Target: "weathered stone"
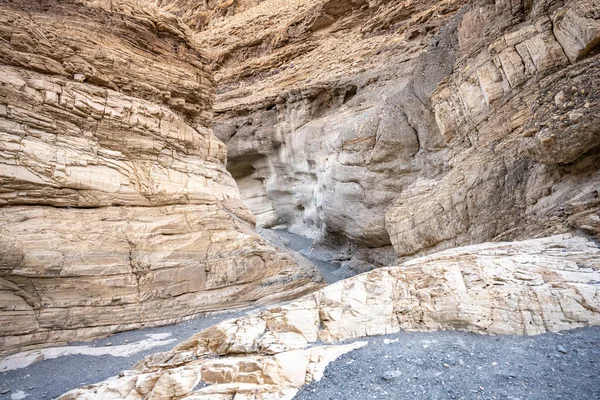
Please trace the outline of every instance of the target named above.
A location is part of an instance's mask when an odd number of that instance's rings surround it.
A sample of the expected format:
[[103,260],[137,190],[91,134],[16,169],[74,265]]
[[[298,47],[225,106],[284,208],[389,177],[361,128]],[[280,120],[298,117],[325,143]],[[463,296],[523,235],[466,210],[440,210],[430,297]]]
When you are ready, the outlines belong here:
[[[215,132],[228,146],[228,168],[238,183],[244,201],[257,216],[257,225],[264,227],[286,227],[293,232],[316,239],[322,246],[314,252],[326,259],[325,249],[334,249],[336,256],[355,272],[396,262],[385,224],[385,211],[400,191],[414,180],[414,175],[434,173],[444,168],[440,151],[443,141],[436,129],[433,114],[420,102],[452,68],[453,60],[445,55],[452,43],[442,42],[444,51],[431,51],[432,57],[416,65],[429,42],[426,34],[411,31],[427,26],[427,31],[436,32],[443,23],[449,20],[464,1],[439,2],[342,1],[221,1],[195,7],[183,1],[163,1],[164,7],[182,17],[201,32],[198,39],[214,54],[217,86]],[[424,84],[412,84],[410,77],[414,72]],[[378,249],[367,257],[368,249]],[[427,161],[424,152],[432,156]]]
[[[431,98],[437,124],[449,150],[447,172],[417,179],[399,193],[393,205],[387,209],[386,227],[398,256],[404,258],[486,240],[501,240],[559,233],[575,228],[600,237],[595,227],[599,209],[595,200],[600,183],[598,171],[598,108],[600,92],[596,86],[600,58],[591,50],[571,65],[565,53],[565,47],[555,35],[558,26],[548,18],[548,11],[553,9],[550,1],[538,1],[526,17],[517,7],[507,14],[506,9],[491,5],[473,8],[465,14],[459,27],[459,45],[454,73],[437,87]],[[559,8],[556,13],[563,15],[586,15],[587,21],[580,26],[585,30],[599,21],[598,5],[583,1],[573,1]],[[595,46],[595,35],[577,36],[585,42],[582,47]],[[514,17],[526,18],[525,23],[515,24]],[[576,29],[572,24],[559,29]]]
[[242,203],[234,180],[225,168],[226,148],[211,130],[213,83],[208,61],[191,32],[180,20],[149,3],[125,0],[78,2],[50,0],[42,3],[34,1],[6,1],[0,7],[0,229],[0,354],[105,335],[113,332],[176,322],[206,312],[292,298],[319,287],[320,275],[305,259],[272,247],[253,231],[254,217]]
[[[587,198],[598,190],[597,112],[600,99],[595,88],[580,98],[586,101],[563,102],[564,111],[547,109],[546,88],[555,93],[570,80],[597,82],[598,5],[590,0],[564,2],[555,0],[437,1],[232,1],[210,2],[193,8],[186,1],[164,0],[162,6],[182,17],[200,31],[199,40],[214,54],[216,75],[215,132],[229,148],[228,168],[239,185],[243,200],[256,215],[258,226],[278,226],[315,239],[313,256],[343,262],[346,269],[357,272],[395,263],[391,245],[401,259],[456,246],[492,240],[517,239],[583,229],[595,235],[598,208],[591,203],[581,207],[578,193]],[[578,208],[578,217],[560,210]]]
[[[600,248],[592,241],[576,236],[560,235],[554,237],[520,242],[490,243],[455,249],[412,260],[397,267],[379,269],[336,283],[288,304],[251,315],[223,322],[198,333],[169,352],[149,356],[119,378],[69,392],[60,399],[72,399],[99,396],[112,399],[163,398],[207,398],[218,395],[225,399],[244,398],[250,389],[264,398],[289,399],[303,384],[319,378],[325,365],[332,359],[363,344],[322,347],[307,347],[318,340],[331,342],[408,330],[424,331],[449,329],[488,334],[523,334],[532,335],[600,324]],[[192,393],[193,387],[201,381],[210,385]]]
[[600,43],[600,17],[597,3],[592,0],[576,0],[555,11],[553,17],[554,34],[564,50],[566,54],[573,63],[595,50]]

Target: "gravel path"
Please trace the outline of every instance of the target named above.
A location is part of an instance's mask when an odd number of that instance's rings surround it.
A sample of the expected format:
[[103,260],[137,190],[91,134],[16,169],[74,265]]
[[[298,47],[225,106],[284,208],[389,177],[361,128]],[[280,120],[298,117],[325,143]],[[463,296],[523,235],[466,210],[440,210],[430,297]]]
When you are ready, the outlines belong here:
[[348,277],[347,275],[341,274],[340,264],[327,262],[311,257],[310,254],[311,246],[313,242],[312,239],[297,235],[284,230],[260,229],[259,233],[264,237],[275,245],[284,246],[299,253],[306,258],[310,260],[313,264],[319,268],[325,278],[327,283],[331,284]]
[[[106,353],[116,350],[117,346],[133,346],[158,336],[154,347],[136,353],[127,357],[118,357],[109,354],[99,355],[67,355],[41,361],[27,367],[0,372],[0,400],[10,399],[14,400],[23,399],[31,400],[55,398],[69,390],[85,385],[102,381],[130,367],[145,356],[158,352],[170,350],[176,344],[188,338],[197,332],[229,318],[235,318],[253,311],[249,310],[209,315],[173,325],[118,333],[107,338],[85,343],[73,343],[68,346],[70,350],[80,351],[99,350]],[[283,231],[267,231],[265,236],[281,245],[296,251],[308,249],[312,243],[312,240]],[[329,284],[341,278],[332,273],[340,266],[323,262],[306,257],[315,263],[322,271]]]
[[294,400],[343,400],[392,399],[396,400],[437,399],[507,399],[546,400],[550,399],[585,400],[600,399],[600,327],[590,327],[560,333],[535,336],[488,336],[449,331],[424,333],[403,333],[369,339],[369,345],[341,357],[328,366],[322,380],[305,386]]
[[[171,334],[166,338],[164,345],[154,347],[127,357],[117,357],[110,355],[93,356],[85,355],[70,355],[41,361],[28,367],[0,373],[0,400],[9,399],[16,400],[24,398],[28,400],[49,399],[55,398],[69,390],[88,384],[99,382],[116,375],[120,372],[130,367],[145,356],[158,352],[170,350],[175,344],[188,338],[197,332],[229,318],[234,318],[245,314],[251,311],[240,311],[231,313],[224,313],[203,317],[173,325],[118,333],[106,338],[90,342],[80,343],[73,343],[70,347],[82,346],[98,348],[131,345],[139,341],[148,339],[148,335]],[[176,340],[168,342],[171,338]]]

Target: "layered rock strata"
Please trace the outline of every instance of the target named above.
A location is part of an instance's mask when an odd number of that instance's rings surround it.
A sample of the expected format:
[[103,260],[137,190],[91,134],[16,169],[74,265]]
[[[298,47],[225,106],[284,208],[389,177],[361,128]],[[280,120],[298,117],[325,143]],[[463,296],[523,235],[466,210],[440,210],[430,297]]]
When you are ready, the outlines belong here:
[[[259,226],[285,226],[290,230],[331,246],[339,261],[354,257],[353,268],[360,269],[364,265],[388,265],[396,260],[385,224],[385,211],[401,190],[414,180],[411,174],[436,174],[445,168],[441,158],[442,139],[426,133],[425,126],[435,125],[433,115],[423,118],[423,106],[416,96],[410,76],[420,55],[429,43],[428,36],[450,20],[461,5],[460,1],[393,2],[387,1],[313,1],[219,2],[193,9],[186,2],[165,0],[160,4],[191,22],[195,18],[209,21],[195,27],[201,31],[199,38],[215,59],[217,88],[215,133],[228,144],[228,168],[238,183],[245,202],[256,215]],[[431,158],[420,156],[418,143]],[[450,60],[441,67],[451,72],[452,64]],[[439,77],[428,76],[422,81],[436,81]]]
[[200,33],[199,38],[215,59],[217,92],[215,133],[229,145],[228,168],[240,186],[244,201],[256,215],[259,226],[285,226],[292,231],[316,239],[356,270],[395,263],[395,255],[402,259],[450,247],[487,241],[521,238],[580,229],[598,236],[598,123],[599,95],[597,86],[599,29],[598,4],[592,0],[480,1],[278,1],[219,1],[193,7],[186,1],[162,0],[160,4],[188,21]]
[[69,392],[60,399],[96,398],[123,399],[183,398],[188,399],[290,399],[299,387],[315,378],[315,372],[335,356],[351,350],[353,345],[309,347],[317,341],[330,343],[356,338],[412,330],[425,331],[447,329],[489,334],[538,334],[600,324],[600,250],[594,242],[577,236],[561,235],[547,238],[520,242],[490,243],[449,250],[412,260],[397,267],[378,269],[329,286],[286,305],[267,309],[256,314],[226,321],[198,333],[169,352],[149,356],[117,378]]
[[174,322],[205,312],[245,306],[256,302],[290,298],[317,288],[320,276],[309,263],[271,246],[253,232],[254,217],[242,203],[235,182],[225,168],[226,148],[211,131],[213,80],[208,62],[191,32],[181,21],[149,4],[132,1],[47,1],[3,1],[0,16],[0,342],[1,353],[74,340],[83,340],[121,330]]
[[435,178],[420,178],[400,194],[396,202],[387,212],[386,225],[398,255],[404,256],[486,240],[521,237],[571,230],[581,230],[599,238],[600,142],[600,83],[597,78],[600,71],[600,57],[596,55],[600,38],[600,5],[594,1],[578,0],[570,2],[537,1],[523,8],[500,8],[492,4],[472,7],[463,17],[458,30],[459,43],[454,73],[437,87],[431,98],[438,127],[449,149],[449,171]]

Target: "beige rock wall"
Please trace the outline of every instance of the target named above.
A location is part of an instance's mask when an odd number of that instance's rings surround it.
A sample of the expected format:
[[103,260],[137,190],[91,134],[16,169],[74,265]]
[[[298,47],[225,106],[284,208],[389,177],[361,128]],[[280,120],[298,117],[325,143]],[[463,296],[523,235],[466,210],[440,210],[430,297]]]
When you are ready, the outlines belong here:
[[204,312],[246,306],[256,302],[291,298],[319,286],[320,276],[309,263],[268,245],[253,232],[254,217],[241,202],[237,185],[225,168],[226,148],[211,131],[213,82],[207,60],[189,29],[181,21],[146,2],[125,1],[61,2],[3,2],[0,8],[0,208],[0,343],[1,353],[101,336],[117,331],[175,322]]
[[[240,186],[244,201],[257,216],[257,223],[264,227],[281,226],[330,246],[338,260],[347,261],[352,257],[351,267],[359,270],[366,265],[390,265],[395,259],[385,222],[385,211],[401,190],[414,181],[414,175],[437,174],[444,169],[443,141],[439,133],[428,128],[436,126],[433,114],[424,108],[419,98],[452,70],[453,58],[439,54],[423,63],[417,62],[429,42],[429,36],[450,20],[464,2],[458,1],[373,1],[298,1],[268,1],[238,9],[234,2],[226,16],[211,19],[199,36],[214,56],[217,85],[215,134],[228,145],[228,168]],[[436,65],[441,71],[427,71],[427,86],[416,93],[410,76],[417,68],[419,77],[429,65]],[[183,16],[192,11],[181,2],[171,2],[171,9]]]
[[242,198],[256,215],[259,226],[284,226],[293,232],[314,238],[320,246],[315,253],[328,249],[355,271],[394,263],[395,257],[411,257],[446,248],[490,240],[515,239],[579,229],[598,235],[598,120],[599,97],[597,84],[598,5],[590,0],[484,1],[259,1],[215,2],[196,8],[176,0],[160,3],[188,20],[203,14],[200,39],[213,56],[217,89],[215,104],[215,132],[229,147],[228,167],[242,189]]
[[[594,242],[577,236],[560,235],[547,238],[520,242],[490,243],[449,250],[413,260],[396,267],[379,269],[336,283],[286,305],[265,310],[255,314],[223,322],[198,333],[168,352],[149,356],[118,378],[71,391],[60,398],[71,399],[105,396],[112,399],[171,398],[203,399],[208,398],[238,399],[255,398],[290,399],[298,387],[315,379],[314,370],[339,354],[350,351],[352,345],[309,347],[317,341],[332,343],[354,338],[394,333],[403,330],[457,330],[488,334],[537,334],[600,324],[600,250]],[[192,389],[200,382],[211,385],[196,391]],[[313,358],[320,353],[319,363]]]
[[[519,11],[491,6],[474,7],[463,18],[458,31],[460,45],[454,73],[437,88],[431,99],[439,129],[450,151],[448,172],[432,179],[419,179],[400,194],[395,204],[387,212],[386,224],[398,256],[406,256],[469,243],[513,237],[530,237],[537,234],[580,229],[598,237],[600,175],[598,167],[600,90],[597,77],[600,70],[600,59],[593,48],[599,37],[591,32],[597,32],[599,6],[593,1],[580,0],[571,2],[536,1],[526,16]],[[577,52],[577,56],[567,55],[564,49]],[[575,18],[579,23],[566,23]],[[517,25],[519,18],[526,20]]]

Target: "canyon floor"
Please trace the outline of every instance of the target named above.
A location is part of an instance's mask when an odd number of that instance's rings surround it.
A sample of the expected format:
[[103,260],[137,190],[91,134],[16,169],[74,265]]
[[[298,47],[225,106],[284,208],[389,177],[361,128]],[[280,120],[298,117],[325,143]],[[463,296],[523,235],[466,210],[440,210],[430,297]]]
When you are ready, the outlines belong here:
[[[72,389],[88,384],[99,382],[117,375],[143,358],[153,353],[168,350],[178,343],[187,339],[195,333],[230,318],[235,318],[258,310],[254,308],[232,312],[214,313],[174,325],[136,330],[118,333],[106,338],[84,343],[74,343],[68,346],[50,348],[17,354],[8,357],[0,362],[0,399],[53,399]],[[303,254],[320,269],[329,284],[343,278],[335,273],[339,268],[338,264],[329,263],[312,258],[309,253],[313,240],[281,230],[262,230],[263,235],[275,245],[286,247]]]
[[[535,336],[487,336],[467,333],[446,331],[424,333],[408,332],[371,338],[368,345],[341,357],[327,367],[323,380],[306,385],[295,398],[299,400],[390,399],[600,399],[600,327],[588,327],[564,332],[560,334],[552,333]],[[3,372],[0,376],[0,399],[51,399],[79,386],[101,381],[117,374],[151,353],[166,350],[198,330],[240,313],[228,313],[194,320],[171,326],[121,333],[85,345],[96,347],[127,345],[146,338],[152,334],[170,334],[163,345],[140,352],[128,357],[74,355],[45,360],[25,368]]]
[[[363,399],[587,399],[600,398],[600,327],[589,327],[556,333],[551,333],[535,336],[492,336],[452,331],[422,332],[401,332],[397,334],[369,338],[368,345],[340,357],[327,367],[323,379],[304,386],[295,398],[324,400]],[[257,310],[253,309],[208,315],[174,325],[124,332],[96,341],[30,352],[28,357],[23,353],[9,357],[0,364],[0,399],[53,399],[74,388],[102,381],[127,369],[143,358],[153,353],[168,350],[197,332],[229,318],[236,318]],[[343,274],[338,265],[316,260],[310,256],[312,240],[280,230],[263,230],[262,235],[274,244],[298,251],[317,264],[330,284],[341,279]]]

